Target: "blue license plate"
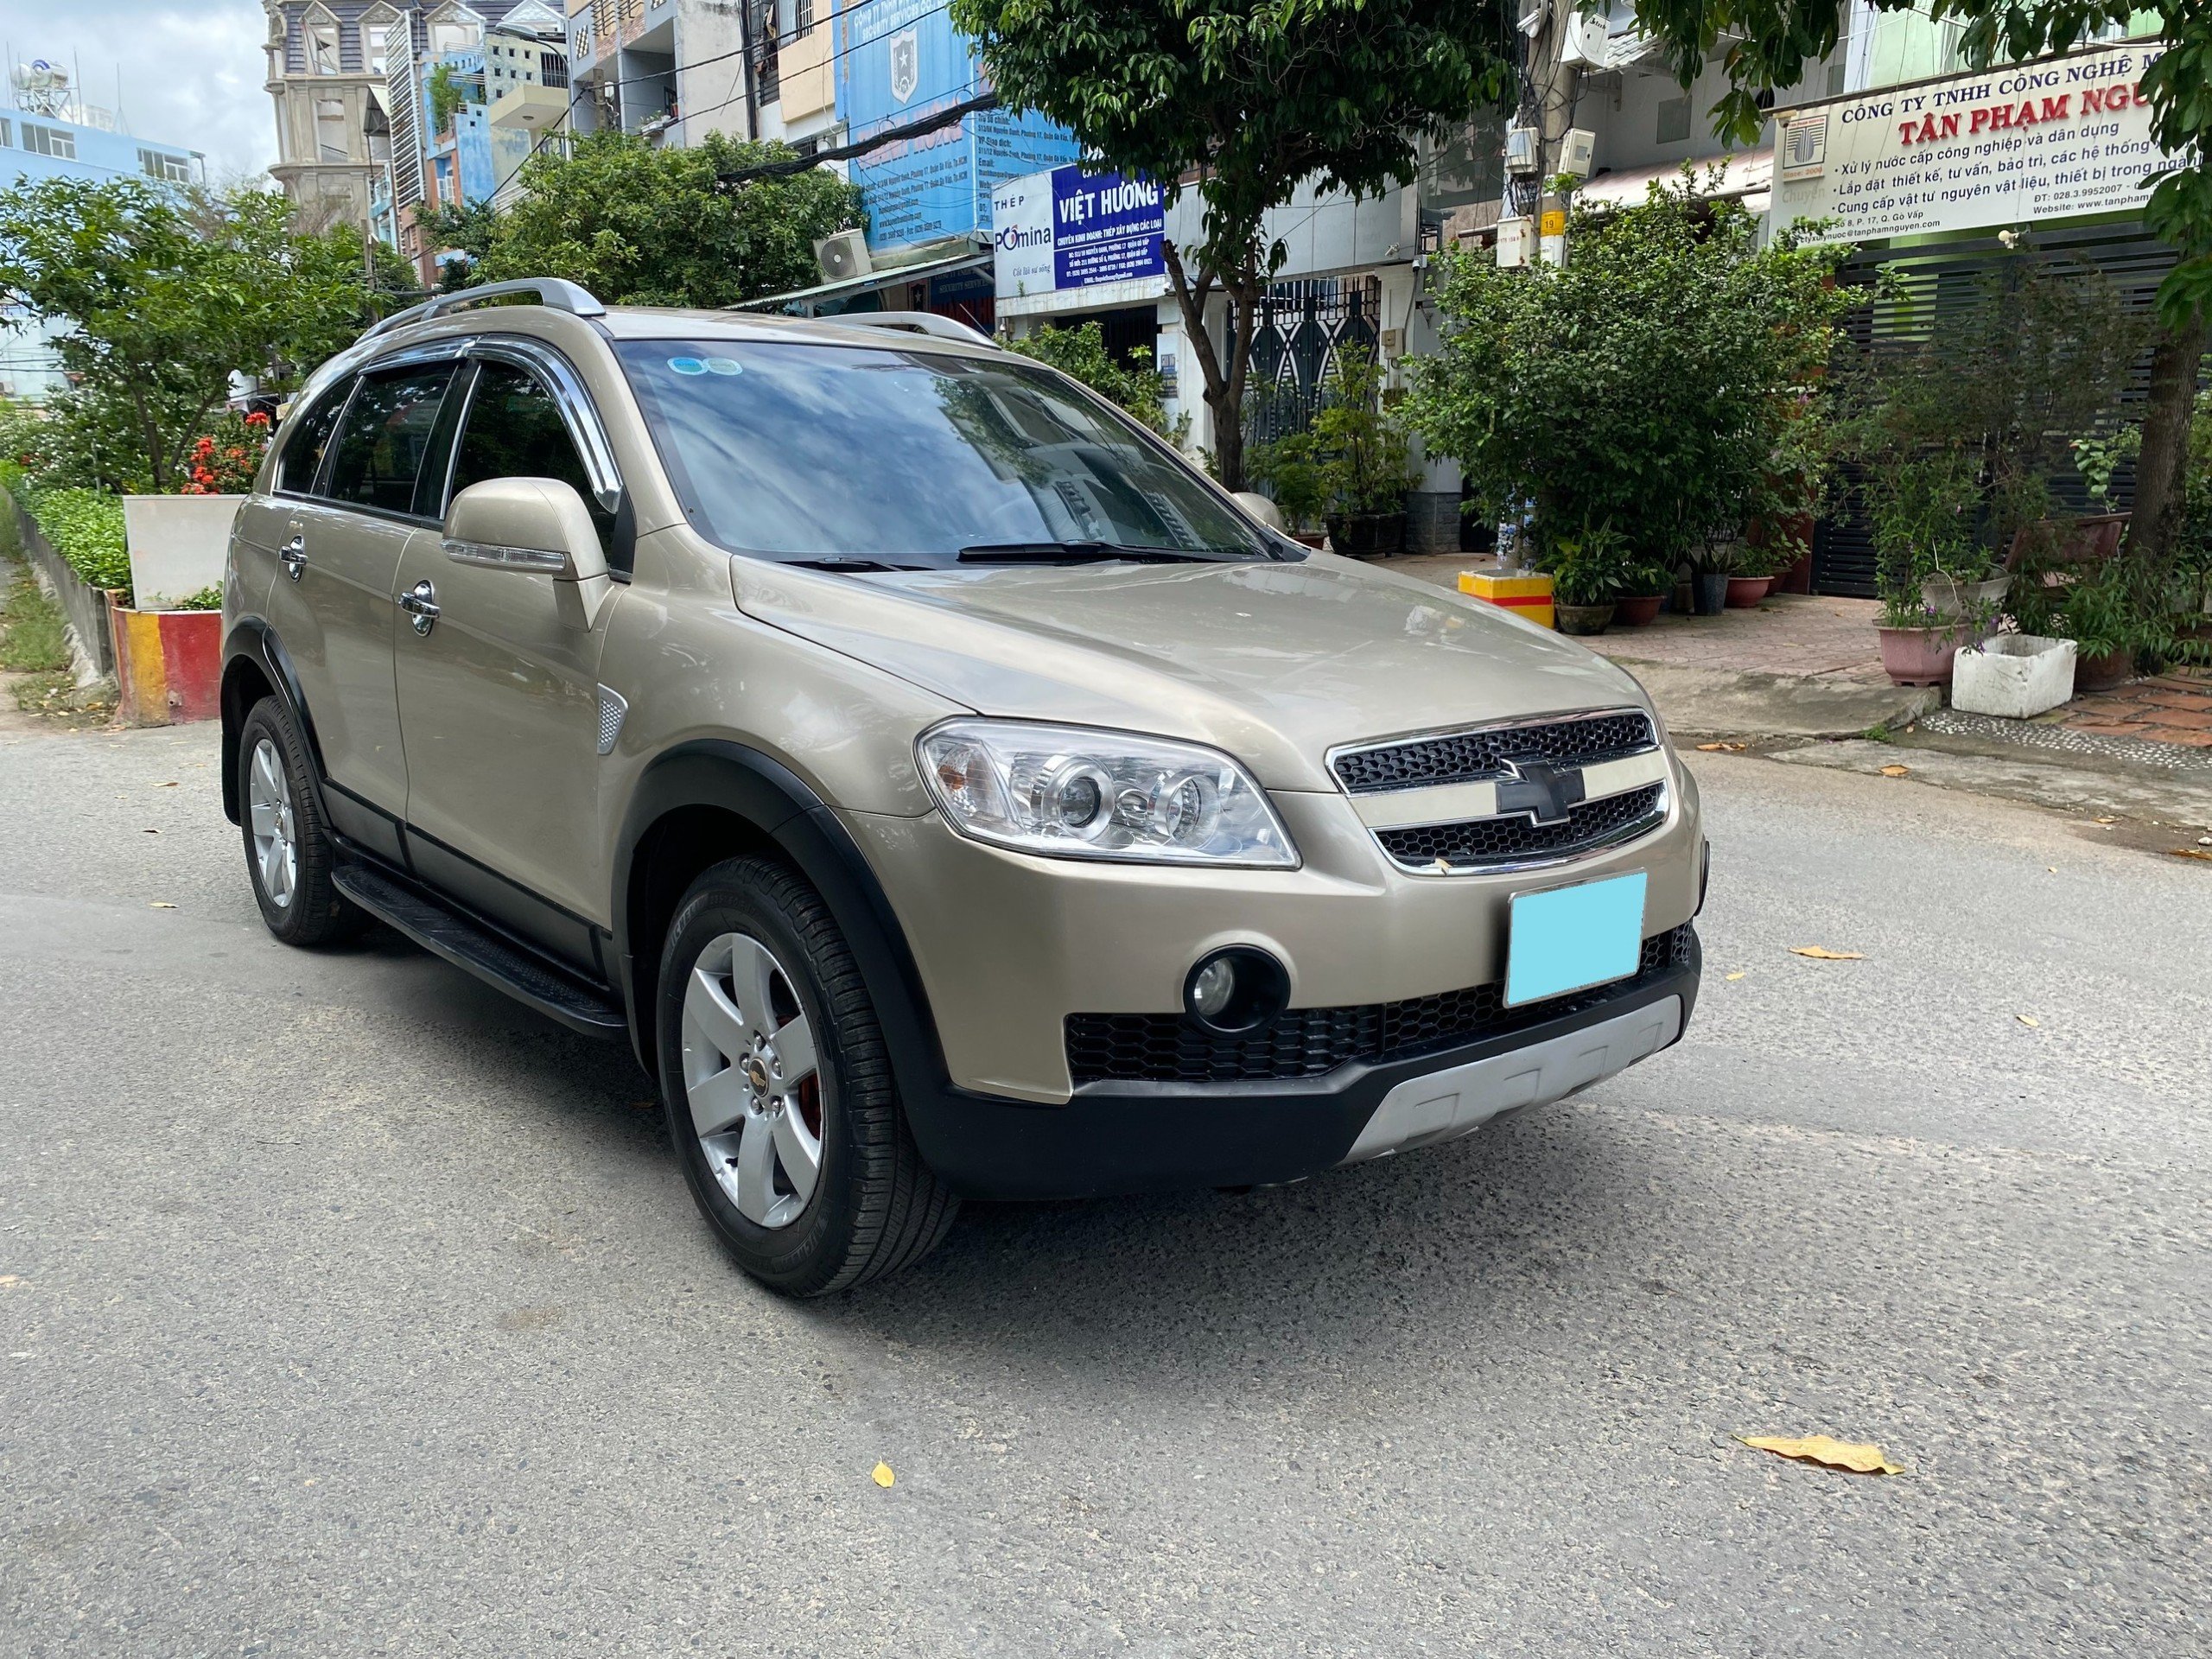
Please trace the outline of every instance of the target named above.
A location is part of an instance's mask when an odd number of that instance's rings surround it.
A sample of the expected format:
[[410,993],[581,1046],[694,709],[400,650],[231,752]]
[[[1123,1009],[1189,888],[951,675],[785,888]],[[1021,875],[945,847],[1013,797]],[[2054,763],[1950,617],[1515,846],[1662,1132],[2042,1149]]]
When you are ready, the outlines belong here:
[[1511,1007],[1563,995],[1634,975],[1639,963],[1648,876],[1639,873],[1539,892],[1516,893],[1510,902],[1505,1005]]

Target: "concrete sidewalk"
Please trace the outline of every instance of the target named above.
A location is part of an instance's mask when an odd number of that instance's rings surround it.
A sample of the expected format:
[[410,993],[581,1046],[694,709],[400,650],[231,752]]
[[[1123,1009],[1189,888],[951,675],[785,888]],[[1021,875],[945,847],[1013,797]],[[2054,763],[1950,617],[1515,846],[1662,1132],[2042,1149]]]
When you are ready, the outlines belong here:
[[[1649,626],[1614,628],[1581,642],[1620,664],[1649,690],[1672,732],[1684,737],[1741,739],[1856,737],[1873,728],[1901,726],[1942,704],[1935,690],[1892,686],[1881,666],[1874,621],[1881,607],[1870,600],[1774,594],[1757,610],[1730,610],[1715,618],[1664,613]],[[1379,568],[1454,588],[1460,571],[1495,568],[1485,558],[1421,556],[1388,561]]]

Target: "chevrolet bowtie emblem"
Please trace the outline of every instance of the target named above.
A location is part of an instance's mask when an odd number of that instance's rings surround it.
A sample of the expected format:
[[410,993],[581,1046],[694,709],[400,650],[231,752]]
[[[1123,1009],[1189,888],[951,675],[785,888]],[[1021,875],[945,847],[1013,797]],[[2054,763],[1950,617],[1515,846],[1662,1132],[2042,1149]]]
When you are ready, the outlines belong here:
[[1497,810],[1499,816],[1524,814],[1537,826],[1567,823],[1573,807],[1585,800],[1584,774],[1580,767],[1560,766],[1541,757],[1505,760],[1510,774],[1497,784]]

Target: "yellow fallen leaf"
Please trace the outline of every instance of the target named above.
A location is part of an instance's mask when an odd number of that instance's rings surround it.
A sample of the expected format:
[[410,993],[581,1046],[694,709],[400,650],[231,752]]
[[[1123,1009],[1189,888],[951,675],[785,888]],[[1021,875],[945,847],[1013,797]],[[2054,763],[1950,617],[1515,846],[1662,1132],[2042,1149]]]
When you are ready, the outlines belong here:
[[2039,1020],[2034,1015],[2022,1014],[2015,1015],[2018,1021],[2026,1027],[2032,1028],[2039,1028]]
[[151,901],[149,907],[167,910],[174,910],[178,907],[175,904],[164,901]]
[[175,780],[156,782],[152,786],[158,788],[165,788],[180,786]]
[[1876,1445],[1844,1443],[1825,1435],[1802,1437],[1735,1436],[1743,1444],[1794,1459],[1813,1462],[1824,1466],[1862,1473],[1895,1474],[1905,1472],[1902,1466],[1890,1464]]
[[1745,976],[1745,970],[1738,970],[1729,973],[1725,976],[1727,981],[1732,982],[1738,981]]
[[1890,778],[1900,778],[1909,775],[1909,767],[1901,764],[1892,764],[1879,768],[1880,775]]
[[2107,825],[2118,822],[2115,817],[2108,816],[2096,817],[2094,822],[2099,824]]
[[888,1489],[893,1486],[895,1478],[893,1471],[887,1463],[879,1461],[872,1471],[872,1478],[879,1487]]
[[1834,951],[1821,946],[1790,947],[1791,953],[1812,959],[1831,961],[1864,960],[1862,953]]
[[2212,861],[2212,850],[2196,848],[2171,849],[2171,855],[2202,861]]

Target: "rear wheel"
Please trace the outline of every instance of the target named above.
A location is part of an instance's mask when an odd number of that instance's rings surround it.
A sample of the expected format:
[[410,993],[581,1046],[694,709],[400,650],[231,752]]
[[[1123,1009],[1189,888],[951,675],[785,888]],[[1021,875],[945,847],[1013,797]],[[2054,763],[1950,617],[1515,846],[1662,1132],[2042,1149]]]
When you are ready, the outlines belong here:
[[308,947],[350,936],[362,926],[365,916],[339,893],[332,879],[336,854],[313,791],[307,753],[289,714],[276,698],[268,697],[255,704],[241,727],[238,750],[242,836],[254,894],[270,931],[285,943]]
[[695,880],[673,919],[660,962],[657,1027],[663,1095],[672,1139],[699,1206],[740,1266],[778,1290],[800,1296],[821,1295],[897,1271],[924,1256],[950,1230],[958,1204],[923,1163],[899,1103],[880,1027],[855,960],[819,895],[783,865],[748,857],[715,866]]

